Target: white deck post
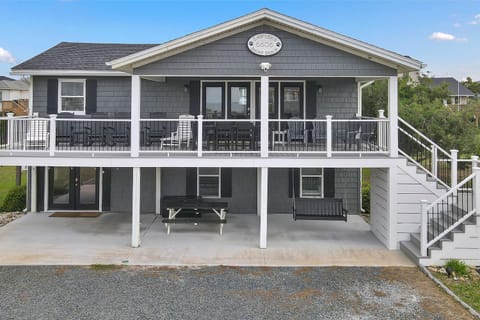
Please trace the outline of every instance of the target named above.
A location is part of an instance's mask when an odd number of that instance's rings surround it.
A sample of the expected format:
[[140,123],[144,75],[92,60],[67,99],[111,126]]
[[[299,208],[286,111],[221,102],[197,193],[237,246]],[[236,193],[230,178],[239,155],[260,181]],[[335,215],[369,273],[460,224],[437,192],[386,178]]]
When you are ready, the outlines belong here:
[[131,246],[135,248],[140,246],[140,187],[141,171],[139,167],[135,167],[131,169],[133,169],[132,182],[132,233]]
[[331,115],[327,115],[326,118],[326,134],[327,132],[326,141],[326,147],[327,157],[331,157],[332,155],[332,117]]
[[390,132],[389,139],[390,157],[398,157],[398,80],[397,76],[391,76],[388,80],[388,114],[390,122]]
[[139,157],[140,139],[140,110],[141,88],[141,81],[140,76],[136,75],[132,75],[131,78],[131,157]]
[[7,113],[7,141],[8,147],[11,151],[12,150],[14,149],[14,145],[15,129],[19,129],[17,128],[19,127],[15,128],[13,119],[14,117],[14,113]]
[[479,157],[477,156],[471,156],[472,164],[472,174],[473,172],[473,168],[474,168],[478,167],[478,161]]
[[50,114],[49,117],[50,117],[49,132],[49,154],[50,156],[54,156],[55,152],[56,136],[56,121],[57,115],[55,114]]
[[420,242],[420,253],[423,257],[427,256],[427,247],[426,247],[428,240],[428,218],[427,207],[429,204],[427,200],[421,200],[421,221]]
[[30,176],[30,208],[31,212],[37,212],[37,167],[33,166],[31,167]]
[[[387,134],[386,127],[386,123],[382,121],[378,123],[377,130],[377,142],[379,147],[379,151],[387,151],[386,144],[386,138]],[[378,118],[382,120],[386,119],[384,112],[386,110],[380,109],[378,111]]]
[[155,212],[156,214],[160,214],[161,212],[161,170],[160,166],[155,168],[156,172],[156,193],[155,208]]
[[261,210],[261,168],[257,168],[257,216],[260,216]]
[[[475,167],[471,169],[475,175],[473,182],[473,188],[474,204],[477,216],[480,217],[480,169],[479,167]],[[477,226],[479,225],[478,220],[478,218],[477,219]]]
[[197,153],[198,157],[201,157],[202,156],[203,144],[203,115],[198,115],[197,118],[198,119],[197,126],[198,126],[197,131]]
[[263,249],[267,248],[267,221],[268,199],[268,168],[263,167],[260,169],[261,173],[261,189],[260,194],[261,192],[260,215],[260,235],[259,248]]
[[453,149],[455,150],[450,150],[451,154],[452,161],[451,164],[451,187],[453,187],[457,185],[458,183],[458,150]]
[[438,163],[437,157],[438,159],[437,151],[437,147],[436,145],[432,145],[431,147],[431,151],[432,155],[431,154],[432,169],[432,173],[436,178],[438,175]]
[[261,76],[261,86],[260,90],[261,102],[260,110],[261,126],[261,157],[268,157],[268,121],[269,115],[268,111],[269,95],[269,76]]

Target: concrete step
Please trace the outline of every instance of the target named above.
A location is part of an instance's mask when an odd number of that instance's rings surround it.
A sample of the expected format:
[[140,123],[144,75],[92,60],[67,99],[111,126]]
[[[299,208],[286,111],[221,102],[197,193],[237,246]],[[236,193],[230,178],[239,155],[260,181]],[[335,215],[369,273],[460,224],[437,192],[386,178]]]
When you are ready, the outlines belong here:
[[408,257],[417,264],[419,264],[421,259],[428,259],[428,257],[422,257],[420,253],[420,249],[411,241],[401,241],[400,244],[400,250]]

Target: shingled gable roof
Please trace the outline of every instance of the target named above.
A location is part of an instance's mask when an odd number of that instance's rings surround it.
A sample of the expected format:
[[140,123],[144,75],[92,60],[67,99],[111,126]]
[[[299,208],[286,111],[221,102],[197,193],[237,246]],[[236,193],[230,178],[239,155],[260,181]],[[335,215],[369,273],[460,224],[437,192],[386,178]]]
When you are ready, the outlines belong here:
[[107,71],[111,70],[110,66],[106,66],[106,62],[115,59],[156,46],[158,44],[123,44],[113,43],[109,44],[105,43],[86,43],[62,42],[57,45],[34,57],[12,68],[13,73],[17,73],[14,71],[27,70],[74,70]]
[[129,72],[134,68],[171,56],[252,28],[259,25],[266,24],[309,39],[356,55],[396,69],[400,72],[405,72],[418,70],[424,66],[421,62],[410,57],[401,55],[343,35],[334,32],[267,9],[262,9],[255,12],[185,36],[133,54],[113,60],[107,63],[114,69]]
[[455,78],[451,77],[445,77],[443,78],[431,78],[432,83],[431,81],[433,87],[439,86],[445,83],[448,85],[448,89],[450,93],[451,96],[474,96],[474,93],[467,88],[461,83],[458,82]]

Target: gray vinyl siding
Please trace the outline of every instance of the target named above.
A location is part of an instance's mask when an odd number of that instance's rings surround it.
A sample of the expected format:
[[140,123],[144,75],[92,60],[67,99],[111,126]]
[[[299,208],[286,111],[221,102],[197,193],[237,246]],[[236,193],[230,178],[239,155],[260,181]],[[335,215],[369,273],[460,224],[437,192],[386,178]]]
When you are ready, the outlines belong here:
[[[273,65],[267,74],[271,76],[344,76],[350,77],[359,76],[388,76],[397,74],[396,70],[346,52],[298,36],[269,26],[260,26],[196,48],[135,69],[134,74],[151,75],[204,75],[213,76],[266,75],[258,66],[260,62],[269,61]],[[255,55],[248,50],[247,41],[252,35],[264,32],[273,33],[282,40],[283,44],[282,50],[274,56],[264,57]]]
[[176,118],[181,114],[189,114],[189,94],[188,90],[185,90],[185,85],[188,84],[188,80],[170,78],[163,82],[152,81],[146,80],[142,80],[141,85],[141,112],[146,116],[148,116],[150,112],[162,111],[167,113],[167,117],[172,118]]
[[[144,80],[141,83],[141,110],[142,116],[148,117],[150,112],[162,111],[167,113],[167,117],[176,118],[181,114],[189,113],[189,93],[184,89],[189,80],[171,78],[164,82]],[[115,112],[130,112],[131,100],[131,77],[97,77],[88,79],[97,79],[97,112],[107,112],[111,114]],[[47,95],[48,91],[47,87],[48,79],[56,78],[58,77],[34,77],[33,86],[33,112],[37,112],[41,115],[47,114]],[[78,78],[85,79],[83,76]]]
[[331,115],[337,119],[350,119],[356,116],[357,110],[357,85],[354,78],[345,78],[341,79],[318,79],[317,84],[322,86],[322,92],[317,94],[317,118],[323,118],[327,115]]

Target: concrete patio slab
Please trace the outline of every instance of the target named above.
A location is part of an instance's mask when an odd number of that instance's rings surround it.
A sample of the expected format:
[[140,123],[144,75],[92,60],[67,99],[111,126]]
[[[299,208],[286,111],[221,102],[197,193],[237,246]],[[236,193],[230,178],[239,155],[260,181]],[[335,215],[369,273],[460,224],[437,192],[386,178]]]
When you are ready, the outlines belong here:
[[259,229],[258,217],[254,215],[229,215],[222,235],[218,235],[218,225],[206,224],[178,224],[173,226],[171,235],[167,235],[160,217],[153,214],[141,214],[141,233],[142,243],[140,248],[130,248],[131,226],[130,213],[104,213],[96,218],[48,218],[49,213],[36,213],[27,215],[5,226],[0,229],[0,265],[80,265],[103,264],[156,265],[189,265],[283,266],[413,266],[412,262],[398,250],[388,250],[371,234],[369,225],[359,216],[349,216],[349,222],[327,221],[293,221],[290,215],[268,215],[268,249],[258,249]]

